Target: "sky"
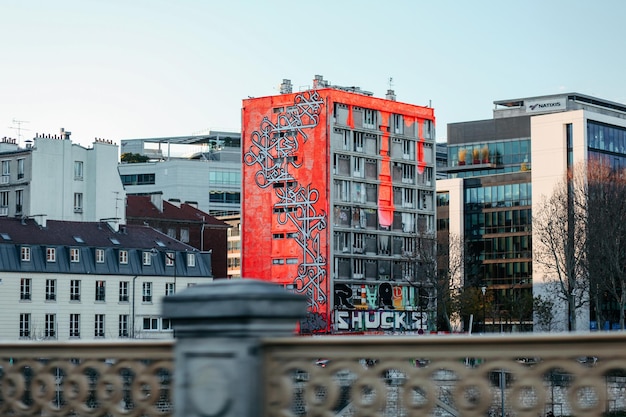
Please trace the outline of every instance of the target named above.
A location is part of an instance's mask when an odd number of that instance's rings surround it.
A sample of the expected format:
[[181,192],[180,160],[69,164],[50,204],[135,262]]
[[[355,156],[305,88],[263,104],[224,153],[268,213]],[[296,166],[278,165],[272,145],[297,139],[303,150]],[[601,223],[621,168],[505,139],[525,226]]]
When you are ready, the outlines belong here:
[[624,23],[626,0],[537,0],[515,1],[457,0],[324,0],[308,1],[286,0],[1,0],[0,5],[2,62],[0,66],[0,136],[27,140],[38,134],[58,134],[61,128],[71,132],[72,141],[88,147],[96,137],[118,143],[122,139],[193,135],[211,130],[240,130],[242,99],[278,94],[282,79],[291,79],[295,91],[311,86],[314,75],[321,74],[334,85],[357,86],[383,98],[390,85],[401,102],[434,107],[438,141],[445,141],[448,123],[492,118],[493,101],[565,92],[576,92],[626,104]]

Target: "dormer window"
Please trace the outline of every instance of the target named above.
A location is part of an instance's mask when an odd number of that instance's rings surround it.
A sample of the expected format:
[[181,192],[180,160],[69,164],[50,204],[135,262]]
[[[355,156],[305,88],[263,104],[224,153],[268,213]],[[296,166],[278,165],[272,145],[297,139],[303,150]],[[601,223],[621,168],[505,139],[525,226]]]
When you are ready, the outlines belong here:
[[70,248],[70,262],[75,263],[81,262],[80,261],[80,252],[78,248]]
[[21,247],[21,260],[27,262],[31,260],[31,248],[26,246],[22,246],[24,247]]
[[148,251],[144,251],[142,255],[143,260],[143,264],[144,266],[148,266],[151,265],[152,257],[152,253]]
[[96,263],[104,263],[104,249],[96,249],[95,253]]
[[120,250],[119,253],[119,263],[122,264],[128,264],[128,251],[126,250]]
[[49,262],[56,262],[56,249],[54,248],[50,248],[50,247],[46,249],[46,261]]
[[195,257],[195,253],[187,253],[187,266],[190,267],[195,267],[195,263],[196,259]]
[[167,252],[165,254],[165,265],[168,266],[174,266],[175,258],[175,253]]

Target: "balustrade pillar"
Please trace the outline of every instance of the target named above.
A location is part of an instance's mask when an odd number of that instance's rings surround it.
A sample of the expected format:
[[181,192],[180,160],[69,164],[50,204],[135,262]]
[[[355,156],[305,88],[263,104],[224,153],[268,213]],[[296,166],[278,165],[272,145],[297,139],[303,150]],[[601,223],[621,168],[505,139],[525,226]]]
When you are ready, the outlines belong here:
[[278,285],[251,279],[216,280],[207,284],[190,287],[163,299],[163,317],[172,319],[175,336],[174,361],[174,417],[256,417],[261,415],[263,386],[260,341],[262,337],[292,336],[297,322],[306,315],[306,297],[285,291]]

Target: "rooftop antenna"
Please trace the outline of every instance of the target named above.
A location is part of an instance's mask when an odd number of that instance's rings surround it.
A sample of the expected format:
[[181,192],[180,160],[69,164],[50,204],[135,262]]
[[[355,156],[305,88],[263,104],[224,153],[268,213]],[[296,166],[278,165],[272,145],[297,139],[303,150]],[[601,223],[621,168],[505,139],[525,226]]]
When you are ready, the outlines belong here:
[[22,130],[26,130],[27,131],[31,129],[26,129],[21,126],[24,123],[29,123],[28,121],[18,120],[14,119],[13,117],[12,122],[14,126],[8,128],[17,130],[18,138],[18,143],[20,143],[22,138],[22,133],[21,135]]
[[385,96],[386,99],[395,101],[396,99],[395,91],[393,89],[393,78],[391,77],[389,77],[388,82],[388,88],[387,92]]

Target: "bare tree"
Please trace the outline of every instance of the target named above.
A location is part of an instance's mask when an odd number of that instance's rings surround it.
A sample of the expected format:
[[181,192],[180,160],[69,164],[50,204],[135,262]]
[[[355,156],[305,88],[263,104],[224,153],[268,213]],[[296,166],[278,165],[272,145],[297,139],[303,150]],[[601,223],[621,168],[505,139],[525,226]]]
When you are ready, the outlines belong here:
[[454,234],[444,233],[438,235],[437,254],[437,273],[438,311],[438,320],[443,330],[450,331],[460,331],[462,318],[460,304],[460,299],[464,286],[464,245],[460,237]]
[[565,177],[555,188],[552,195],[544,198],[533,213],[533,261],[542,269],[545,288],[549,291],[554,290],[554,294],[563,301],[566,307],[565,315],[568,331],[576,330],[577,315],[582,307],[587,303],[588,295],[588,281],[586,253],[586,216],[584,187],[584,178],[580,175],[573,175],[570,171]]
[[614,308],[618,313],[602,307],[604,305],[626,306],[626,222],[622,221],[626,218],[626,184],[625,171],[612,169],[608,164],[600,160],[590,160],[587,167],[586,198],[586,206],[588,214],[586,218],[588,262],[589,262],[590,296],[598,322],[608,319],[619,320],[620,329],[624,329],[625,321],[624,308]]

